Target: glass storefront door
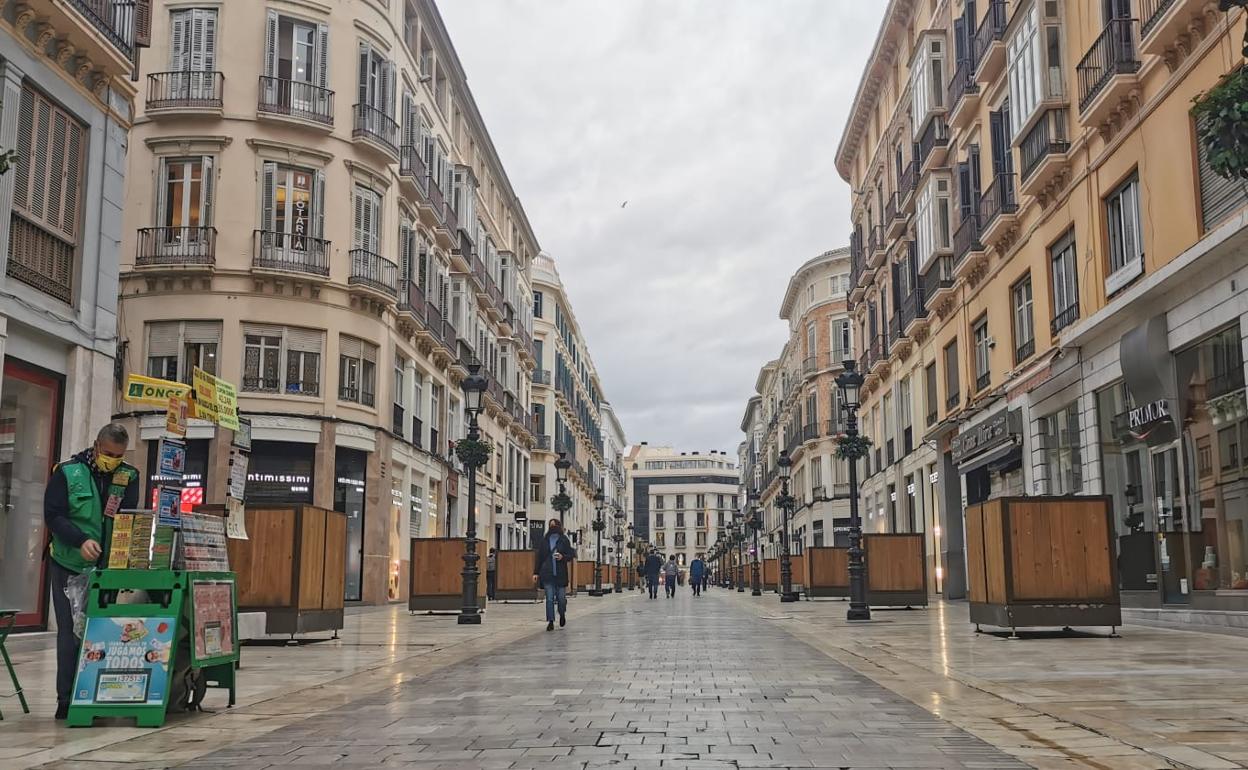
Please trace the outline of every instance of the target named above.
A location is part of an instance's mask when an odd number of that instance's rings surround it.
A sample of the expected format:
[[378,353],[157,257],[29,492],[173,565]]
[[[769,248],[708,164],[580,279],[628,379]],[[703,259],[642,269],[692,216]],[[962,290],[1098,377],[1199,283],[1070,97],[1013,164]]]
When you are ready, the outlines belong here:
[[0,607],[18,609],[17,626],[36,627],[46,624],[46,603],[44,587],[44,555],[47,537],[43,519],[43,495],[53,464],[57,460],[61,421],[61,380],[12,360],[6,360],[0,400]]
[[344,596],[346,601],[361,601],[364,540],[364,529],[367,453],[339,446],[336,450],[335,464],[334,509],[346,515],[346,566]]

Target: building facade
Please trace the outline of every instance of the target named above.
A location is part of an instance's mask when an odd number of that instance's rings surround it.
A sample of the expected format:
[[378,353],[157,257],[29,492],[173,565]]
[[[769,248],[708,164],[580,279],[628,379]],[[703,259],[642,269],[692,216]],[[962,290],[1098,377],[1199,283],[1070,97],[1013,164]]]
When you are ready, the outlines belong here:
[[[593,560],[597,543],[592,523],[598,514],[595,496],[600,489],[607,498],[611,485],[612,453],[622,448],[622,440],[608,451],[607,434],[620,426],[608,427],[608,413],[615,419],[604,399],[603,390],[586,341],[573,312],[571,302],[553,259],[543,253],[534,260],[532,272],[533,286],[532,309],[537,367],[533,375],[532,417],[538,433],[530,477],[531,524],[539,537],[547,519],[559,517],[549,502],[559,489],[555,464],[563,454],[571,463],[566,486],[573,507],[562,517],[564,526],[583,560]],[[603,559],[610,543],[608,530],[602,533]],[[604,502],[604,519],[612,517]]]
[[1246,292],[1245,188],[1213,174],[1198,135],[1191,102],[1238,66],[1245,13],[1195,1],[1112,0],[1080,6],[1036,0],[891,1],[838,152],[838,169],[854,189],[851,304],[863,347],[865,425],[878,447],[906,429],[897,399],[908,398],[916,437],[911,452],[873,457],[867,470],[868,507],[886,508],[909,474],[936,482],[915,503],[933,502],[940,516],[946,596],[964,596],[963,513],[965,505],[999,495],[1111,495],[1124,604],[1133,618],[1200,620],[1217,611],[1248,611],[1248,500],[1240,492],[1244,477]]
[[607,545],[608,559],[613,565],[618,560],[622,568],[627,565],[629,553],[627,544],[632,538],[633,532],[629,530],[628,513],[629,509],[627,489],[624,467],[624,454],[628,446],[625,432],[614,408],[604,400],[600,407],[601,423],[603,427],[605,469],[604,474],[605,519],[608,527],[603,536],[610,535],[610,541]]
[[[153,10],[152,46],[141,67],[144,88],[129,157],[130,193],[119,238],[122,244],[122,369],[186,383],[197,366],[238,385],[240,412],[254,424],[246,501],[254,506],[308,503],[347,514],[346,600],[377,604],[406,598],[411,538],[463,535],[468,485],[452,447],[467,432],[461,381],[475,360],[489,381],[480,425],[495,454],[478,472],[477,533],[488,545],[513,546],[526,542],[514,513],[523,510],[534,434],[528,408],[534,358],[529,273],[538,245],[470,93],[460,63],[432,0],[271,3],[158,2]],[[188,474],[205,502],[224,502],[229,442],[202,422],[189,428]],[[164,417],[118,400],[117,410],[136,430],[132,461],[150,478]]]
[[708,453],[680,452],[671,447],[655,446],[644,442],[631,447],[625,461],[636,537],[658,551],[666,559],[674,554],[683,567],[695,557],[703,557],[718,538],[723,536],[740,508],[738,467],[730,455],[714,450]]
[[835,456],[835,437],[845,429],[836,378],[843,370],[843,361],[853,358],[854,336],[845,301],[849,282],[849,249],[828,251],[804,263],[791,278],[780,307],[780,318],[787,323],[788,339],[777,359],[763,366],[756,381],[756,393],[748,403],[741,427],[747,438],[742,453],[742,486],[757,495],[765,526],[760,533],[760,549],[764,558],[777,557],[782,550],[784,522],[778,502],[782,486],[777,464],[781,451],[787,451],[792,462],[790,492],[796,503],[788,524],[791,553],[801,553],[806,546],[846,545],[849,522],[848,466]]
[[134,117],[136,84],[130,79],[148,37],[148,1],[126,2],[6,4],[0,25],[0,151],[13,152],[12,162],[0,178],[0,457],[0,605],[18,609],[17,625],[39,628],[48,622],[44,548],[48,537],[42,517],[43,495],[53,464],[89,446],[112,412],[117,344],[119,244],[122,227],[128,136]]

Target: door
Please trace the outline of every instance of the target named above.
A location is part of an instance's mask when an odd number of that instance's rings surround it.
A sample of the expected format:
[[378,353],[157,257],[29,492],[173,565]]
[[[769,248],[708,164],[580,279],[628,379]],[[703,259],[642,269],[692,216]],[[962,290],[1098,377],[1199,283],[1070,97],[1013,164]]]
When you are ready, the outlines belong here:
[[345,563],[345,576],[344,597],[345,601],[361,601],[364,540],[366,485],[365,471],[368,459],[367,453],[338,446],[336,450],[335,465],[334,510],[346,514]]
[[15,621],[18,627],[43,627],[46,623],[45,555],[48,538],[42,514],[43,495],[54,463],[59,457],[59,439],[62,421],[62,395],[60,379],[9,359],[4,362],[4,376],[0,400],[0,607],[19,610]]
[[172,71],[170,99],[208,100],[215,98],[215,53],[217,14],[216,10],[195,8],[174,12],[171,16],[170,67]]
[[1165,603],[1186,603],[1190,595],[1184,590],[1188,572],[1188,560],[1186,556],[1186,518],[1179,478],[1180,470],[1176,444],[1172,444],[1151,450],[1150,455],[1152,466],[1152,501],[1157,524],[1157,541],[1162,599]]

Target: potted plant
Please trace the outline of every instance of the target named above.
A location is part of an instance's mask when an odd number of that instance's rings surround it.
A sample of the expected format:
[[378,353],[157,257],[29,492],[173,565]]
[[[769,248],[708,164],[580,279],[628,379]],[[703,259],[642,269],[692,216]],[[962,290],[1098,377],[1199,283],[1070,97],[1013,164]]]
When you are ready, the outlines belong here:
[[456,442],[454,446],[455,456],[467,467],[481,467],[487,463],[492,452],[492,447],[488,441],[482,440],[476,440],[464,438]]
[[836,457],[853,461],[867,456],[872,443],[868,438],[860,434],[851,436],[846,433],[839,433],[835,436],[836,450]]

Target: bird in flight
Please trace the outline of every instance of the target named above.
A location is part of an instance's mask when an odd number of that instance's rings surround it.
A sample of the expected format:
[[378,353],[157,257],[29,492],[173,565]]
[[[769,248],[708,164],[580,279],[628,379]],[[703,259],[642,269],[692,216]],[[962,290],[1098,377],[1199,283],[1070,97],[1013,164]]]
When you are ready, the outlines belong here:
[[622,209],[626,207],[627,206],[629,201],[627,200],[622,203],[620,208]]

